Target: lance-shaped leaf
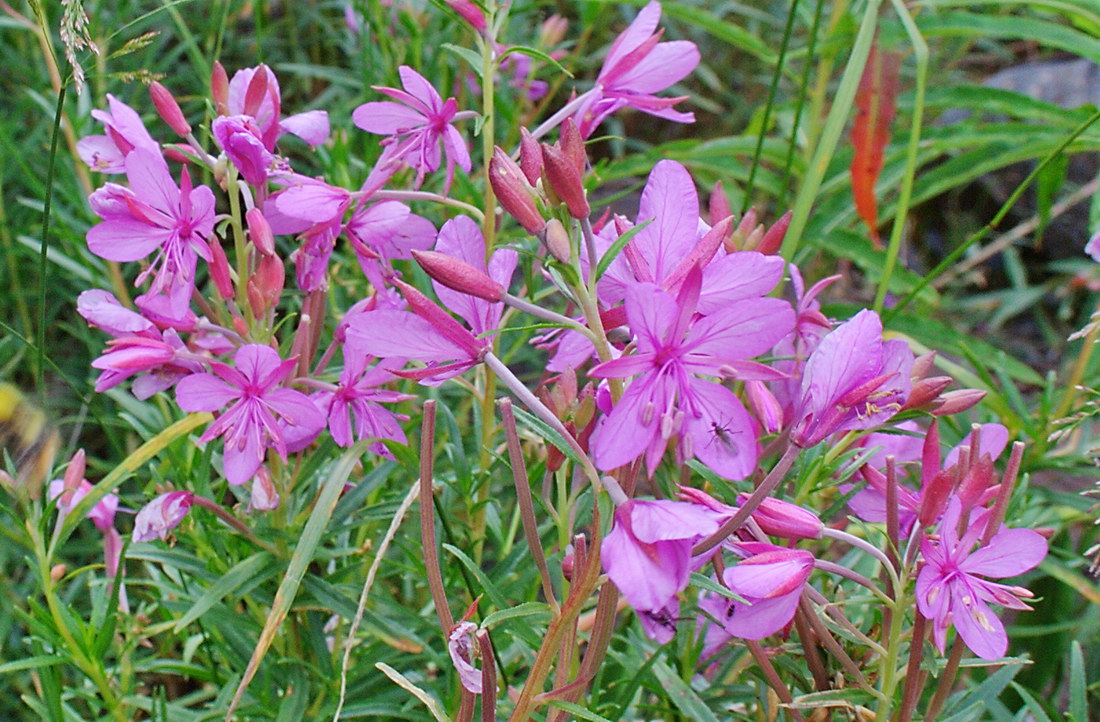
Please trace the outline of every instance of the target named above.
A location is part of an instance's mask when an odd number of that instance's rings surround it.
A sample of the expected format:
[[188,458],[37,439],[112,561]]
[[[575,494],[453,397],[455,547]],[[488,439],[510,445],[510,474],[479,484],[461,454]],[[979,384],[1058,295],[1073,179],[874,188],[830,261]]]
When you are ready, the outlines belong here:
[[890,125],[894,118],[901,56],[898,52],[883,52],[876,42],[872,48],[856,94],[856,116],[851,137],[854,153],[850,169],[855,205],[860,216],[867,225],[876,248],[881,248],[881,241],[877,228],[878,223],[875,185],[883,166],[883,154],[890,135]]

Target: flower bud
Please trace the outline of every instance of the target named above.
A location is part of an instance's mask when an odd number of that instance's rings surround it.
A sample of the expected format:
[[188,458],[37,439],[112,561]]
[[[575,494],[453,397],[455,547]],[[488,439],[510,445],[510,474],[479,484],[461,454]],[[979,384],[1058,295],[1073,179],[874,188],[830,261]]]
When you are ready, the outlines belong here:
[[223,116],[215,119],[212,124],[212,131],[217,143],[225,152],[227,157],[237,168],[246,182],[257,188],[263,186],[267,178],[267,169],[274,160],[263,144],[260,130],[253,119],[245,114],[235,116]]
[[578,175],[583,176],[586,164],[586,154],[583,140],[572,117],[567,117],[561,126],[559,146],[565,156],[576,168]]
[[163,121],[175,132],[182,137],[186,137],[191,131],[191,127],[186,120],[176,100],[168,89],[157,81],[153,81],[149,87],[150,97],[157,112]]
[[229,83],[227,74],[224,68],[219,61],[215,61],[212,69],[211,80],[211,92],[218,115],[229,115],[228,103]]
[[789,227],[792,215],[792,211],[788,211],[769,228],[760,241],[756,250],[766,255],[773,255],[779,252],[787,231]]
[[546,224],[535,203],[530,189],[519,166],[501,148],[495,147],[489,169],[489,178],[494,192],[502,207],[510,214],[531,234],[538,234]]
[[901,410],[915,409],[920,408],[935,401],[940,395],[954,380],[948,376],[936,376],[938,377],[923,378],[913,383],[909,397]]
[[228,259],[219,241],[215,238],[211,238],[209,245],[211,252],[211,261],[209,265],[211,278],[220,297],[227,301],[234,298],[234,291]]
[[520,166],[524,175],[531,187],[537,187],[542,171],[542,156],[539,144],[526,128],[521,128],[520,157]]
[[758,250],[758,247],[763,238],[765,230],[763,224],[758,224],[744,241],[743,246],[744,250]]
[[188,513],[195,496],[189,491],[174,491],[160,495],[147,504],[136,515],[133,533],[133,542],[147,542],[157,538],[166,539],[169,532],[178,526]]
[[745,383],[749,402],[757,419],[768,433],[776,433],[782,428],[783,420],[783,410],[778,401],[764,383],[758,380],[750,380]]
[[935,416],[945,416],[960,413],[971,408],[983,399],[987,392],[979,389],[961,389],[940,394],[940,405],[930,412]]
[[445,0],[446,4],[457,13],[478,32],[484,32],[487,27],[486,19],[483,11],[475,3],[470,0]]
[[280,498],[273,484],[270,473],[266,467],[261,466],[253,480],[249,505],[250,510],[267,511],[279,508]]
[[263,101],[268,92],[268,85],[269,81],[267,67],[263,64],[257,66],[253,73],[246,90],[244,101],[243,113],[254,118],[256,117]]
[[915,381],[927,377],[932,370],[936,356],[936,352],[932,351],[916,357],[910,371],[911,378]]
[[727,252],[731,252],[745,250],[746,246],[746,242],[757,223],[757,213],[755,208],[751,207],[744,215],[732,235],[726,240],[725,245]]
[[947,506],[953,487],[954,468],[938,471],[923,487],[918,515],[918,520],[921,526],[925,527],[934,523],[943,513]]
[[[772,497],[764,499],[751,516],[766,534],[787,539],[820,539],[825,526],[816,514],[800,506]],[[737,497],[740,504],[744,504],[748,498],[748,494],[742,494]]]
[[716,181],[709,198],[708,209],[708,213],[710,224],[713,225],[733,215],[730,205],[722,184],[720,180]]
[[507,290],[482,271],[459,259],[434,251],[413,250],[412,254],[418,263],[432,279],[453,290],[493,302],[500,302]]
[[557,45],[563,41],[568,30],[569,21],[564,17],[558,14],[554,14],[545,19],[541,27],[539,38],[539,46],[546,48],[551,48]]
[[276,254],[261,256],[256,271],[248,281],[246,289],[250,304],[256,317],[263,317],[268,311],[276,306],[281,295],[285,281],[285,271],[283,262]]
[[562,150],[556,147],[542,144],[542,154],[545,174],[548,182],[556,195],[566,206],[570,214],[575,218],[581,219],[589,217],[590,207],[586,198],[581,176],[575,165]]
[[571,245],[568,233],[563,224],[558,219],[553,218],[546,223],[542,233],[542,240],[551,256],[563,264],[569,264],[571,260]]
[[50,570],[50,577],[53,582],[58,582],[63,579],[67,571],[67,565],[63,563],[59,563],[52,566]]
[[264,255],[275,255],[275,249],[272,231],[265,217],[259,208],[252,208],[246,214],[246,221],[251,241],[260,253]]

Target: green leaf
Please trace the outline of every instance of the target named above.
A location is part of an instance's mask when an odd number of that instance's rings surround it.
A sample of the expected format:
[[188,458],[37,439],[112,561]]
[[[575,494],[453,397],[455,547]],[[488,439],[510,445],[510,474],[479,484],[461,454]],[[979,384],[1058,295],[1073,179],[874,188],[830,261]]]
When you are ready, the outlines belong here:
[[477,53],[467,48],[465,48],[449,43],[443,43],[440,47],[453,53],[462,59],[466,61],[478,76],[483,81],[482,66],[482,57]]
[[1029,719],[1035,722],[1051,722],[1051,719],[1042,706],[1023,686],[1013,681],[1011,686],[1023,700],[1030,714]]
[[777,56],[766,42],[756,35],[737,24],[722,20],[717,16],[705,10],[682,3],[666,3],[662,9],[666,15],[692,24],[715,37],[758,58],[767,66],[774,66],[777,61]]
[[239,563],[228,571],[198,599],[190,609],[176,623],[172,631],[179,633],[225,597],[236,592],[249,583],[260,583],[278,572],[273,555],[265,551],[256,554]]
[[556,70],[570,78],[574,78],[573,74],[552,57],[544,52],[535,48],[524,46],[512,46],[500,56],[500,60],[513,53],[522,54],[541,61],[551,66]]
[[561,700],[550,700],[549,705],[556,708],[569,712],[574,718],[579,719],[588,720],[592,722],[611,722],[608,719],[584,708],[577,704]]
[[699,588],[718,594],[723,597],[745,604],[751,604],[750,602],[726,587],[716,582],[710,578],[697,572],[692,572],[690,576],[690,583]]
[[302,580],[313,559],[344,486],[361,457],[369,448],[371,440],[361,440],[340,456],[328,477],[324,479],[323,485],[300,537],[283,579],[276,593],[275,598],[254,651],[229,707],[229,717],[238,705],[272,643],[279,628],[287,616]]
[[508,608],[503,608],[486,616],[481,623],[482,628],[490,628],[507,620],[530,617],[549,617],[550,613],[547,604],[540,602],[527,602]]
[[582,461],[575,451],[558,432],[544,422],[525,410],[515,406],[513,410],[518,420],[545,440],[553,445],[575,464],[582,465]]
[[1065,153],[1061,153],[1041,170],[1036,180],[1036,188],[1039,217],[1039,225],[1036,231],[1036,238],[1041,239],[1050,220],[1051,210],[1056,196],[1063,186],[1066,180],[1069,158]]
[[996,38],[1008,38],[1033,41],[1043,46],[1067,51],[1100,63],[1100,40],[1084,33],[1053,22],[1017,15],[1007,16],[959,12],[950,12],[941,14],[923,13],[917,18],[918,27],[925,37],[968,37],[985,39]]
[[1073,722],[1088,722],[1088,704],[1087,700],[1088,690],[1082,647],[1079,641],[1073,640],[1071,644],[1069,678],[1069,691],[1070,697],[1067,718]]
[[0,665],[0,675],[31,669],[37,669],[61,664],[66,661],[61,657],[57,655],[39,655],[1,664]]
[[695,722],[718,722],[718,718],[714,714],[709,707],[687,683],[661,659],[653,664],[652,672],[659,685],[663,688],[677,708],[689,719]]
[[629,229],[620,236],[608,249],[600,258],[596,270],[596,280],[601,279],[607,269],[625,247],[640,231],[651,223],[653,219],[649,219],[644,222]]
[[379,662],[374,666],[399,686],[412,694],[427,707],[437,722],[451,722],[444,712],[438,701],[416,685],[402,674],[385,663]]
[[488,595],[493,605],[500,611],[509,607],[507,600],[494,583],[487,577],[483,571],[470,557],[453,545],[445,543],[441,547],[454,556],[475,575],[482,588]]

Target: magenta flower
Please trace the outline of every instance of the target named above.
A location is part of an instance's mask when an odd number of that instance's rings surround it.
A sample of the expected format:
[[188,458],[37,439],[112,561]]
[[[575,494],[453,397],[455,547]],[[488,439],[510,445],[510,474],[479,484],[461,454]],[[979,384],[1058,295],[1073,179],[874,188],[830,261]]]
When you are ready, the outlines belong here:
[[[397,416],[379,404],[399,402],[415,397],[379,387],[396,379],[384,362],[367,369],[371,357],[357,349],[344,346],[344,366],[337,389],[320,393],[314,397],[315,404],[327,412],[328,426],[334,440],[341,447],[351,446],[357,438],[389,439],[402,444],[406,444],[406,437]],[[371,447],[371,451],[387,458],[394,458],[380,441]]]
[[135,148],[144,148],[158,154],[161,147],[149,134],[137,112],[110,94],[107,94],[109,111],[95,109],[91,111],[91,116],[103,123],[106,134],[83,137],[77,143],[77,151],[82,160],[94,171],[113,174],[125,172],[125,158]]
[[143,507],[136,515],[132,538],[133,542],[148,542],[158,538],[165,541],[168,534],[182,522],[192,506],[194,495],[189,491],[173,491],[158,496]]
[[268,151],[274,151],[276,142],[281,135],[289,133],[300,138],[313,147],[323,144],[329,138],[330,128],[327,112],[323,110],[306,111],[285,118],[281,117],[280,86],[274,73],[265,63],[253,68],[242,68],[235,73],[228,86],[227,107],[230,115],[246,115],[254,119],[259,130],[262,143]]
[[796,406],[791,435],[792,442],[804,448],[816,445],[835,432],[870,428],[884,422],[898,412],[908,397],[911,385],[910,372],[914,358],[907,344],[901,340],[883,341],[881,323],[877,314],[870,310],[863,310],[826,336],[807,361]]
[[462,686],[472,694],[481,694],[483,689],[482,676],[478,669],[473,666],[473,650],[475,646],[471,641],[478,625],[468,621],[462,621],[454,626],[448,635],[447,641],[448,651],[460,679]]
[[389,137],[382,141],[385,149],[379,163],[380,168],[392,160],[403,161],[417,171],[415,186],[420,187],[426,174],[438,170],[441,160],[445,158],[447,170],[445,188],[449,190],[456,165],[468,173],[471,168],[470,157],[463,136],[451,124],[457,113],[457,103],[453,97],[444,102],[439,94],[424,77],[408,66],[400,66],[399,72],[404,90],[374,86],[374,89],[398,101],[368,102],[356,108],[352,116],[354,124],[364,131]]
[[[738,544],[741,550],[752,554],[735,565],[726,569],[723,575],[725,586],[750,604],[716,595],[704,595],[700,602],[700,609],[710,614],[719,623],[726,639],[733,637],[757,641],[779,631],[791,621],[797,608],[802,591],[814,567],[814,555],[802,550],[787,549],[760,542]],[[707,647],[721,643],[723,635],[708,635]]]
[[235,115],[216,117],[210,127],[216,142],[236,168],[247,183],[255,188],[262,188],[267,181],[269,170],[275,162],[275,156],[265,147],[261,131],[252,117],[245,115]]
[[630,501],[615,509],[614,526],[602,542],[600,554],[605,571],[639,615],[649,635],[663,643],[672,637],[678,602],[675,596],[687,586],[691,570],[691,550],[696,542],[717,530],[720,516],[707,509],[692,503],[669,501]]
[[184,411],[216,411],[230,405],[210,426],[199,440],[205,442],[224,435],[224,472],[230,484],[243,484],[255,475],[262,463],[267,448],[274,449],[285,461],[288,453],[287,440],[275,417],[305,435],[320,433],[325,423],[324,415],[309,398],[300,392],[279,386],[293,371],[296,359],[282,361],[276,351],[267,346],[251,344],[240,347],[235,357],[236,368],[214,361],[210,362],[214,373],[194,374],[180,381],[176,389],[177,402]]
[[727,304],[722,310],[694,321],[701,277],[697,269],[689,274],[676,300],[653,284],[637,284],[626,291],[626,308],[629,324],[637,339],[636,353],[598,365],[589,372],[595,377],[622,378],[640,374],[595,432],[590,444],[596,467],[607,470],[627,464],[644,453],[651,475],[672,437],[678,436],[677,454],[681,462],[694,456],[723,477],[741,479],[756,469],[756,434],[752,419],[736,396],[722,385],[699,377],[773,378],[770,368],[744,360],[766,352],[793,327],[793,314],[788,304],[780,299],[754,298]]
[[985,510],[971,518],[961,539],[957,532],[962,510],[962,503],[955,497],[950,502],[940,525],[939,540],[925,538],[921,550],[925,562],[918,575],[916,585],[917,604],[920,613],[933,622],[933,637],[940,651],[944,651],[947,625],[952,623],[965,644],[979,657],[989,660],[1002,657],[1007,649],[1007,636],[1002,623],[987,604],[991,602],[1013,609],[1031,609],[1020,597],[1032,597],[1029,590],[988,581],[980,577],[1004,578],[1019,575],[1037,566],[1047,554],[1047,541],[1035,531],[1002,527],[985,545],[972,550],[986,529],[989,511]]
[[649,2],[640,12],[628,28],[616,38],[609,50],[593,89],[587,93],[588,98],[576,113],[575,118],[582,136],[588,138],[607,116],[625,107],[632,107],[646,113],[669,120],[684,123],[694,122],[694,114],[674,110],[673,106],[687,96],[659,98],[655,95],[687,76],[699,64],[700,54],[695,44],[689,41],[659,42],[661,35],[657,28],[661,13],[661,5],[657,2]]
[[[65,488],[65,481],[58,479],[50,482],[47,496],[51,500],[58,500],[59,515],[64,516],[71,512],[87,495],[93,488],[93,484],[82,478],[76,488],[68,492]],[[107,494],[87,513],[86,518],[90,519],[99,531],[106,533],[113,528],[114,518],[119,505],[119,497],[114,494]]]
[[167,294],[174,309],[185,309],[190,303],[198,257],[210,261],[211,255],[206,239],[213,231],[215,198],[212,191],[206,186],[193,187],[186,167],[182,172],[180,187],[172,179],[166,163],[160,155],[144,148],[136,148],[126,157],[125,164],[130,189],[110,183],[93,193],[89,200],[94,211],[104,220],[89,230],[87,236],[88,248],[99,257],[118,262],[139,261],[156,250],[157,256],[137,278],[137,286],[153,274],[151,292]]

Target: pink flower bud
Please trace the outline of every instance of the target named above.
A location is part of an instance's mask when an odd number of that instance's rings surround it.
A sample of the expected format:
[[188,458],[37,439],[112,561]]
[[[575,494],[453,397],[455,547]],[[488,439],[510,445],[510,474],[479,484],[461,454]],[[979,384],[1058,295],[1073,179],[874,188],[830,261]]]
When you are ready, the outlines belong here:
[[494,302],[499,302],[504,296],[506,289],[483,272],[462,260],[434,251],[413,250],[412,254],[418,263],[432,279],[456,291]]
[[939,471],[924,484],[918,516],[918,520],[921,526],[929,526],[941,517],[949,501],[953,486],[954,468]]
[[494,192],[502,207],[510,214],[531,234],[538,234],[546,224],[534,201],[532,193],[519,166],[501,148],[495,147],[489,170],[489,178]]
[[250,304],[256,317],[262,317],[277,305],[285,284],[285,269],[282,261],[276,254],[261,256],[256,271],[248,281],[246,289]]
[[[770,497],[764,499],[751,516],[767,534],[787,539],[821,539],[824,525],[814,513],[797,505],[775,498]],[[748,498],[748,494],[742,494],[738,496],[738,503],[744,504]]]
[[542,144],[542,152],[544,171],[548,182],[554,193],[566,206],[570,214],[575,218],[580,219],[587,218],[590,213],[590,207],[586,198],[581,176],[573,163],[562,150],[554,146]]
[[945,416],[960,413],[969,409],[982,400],[987,392],[979,389],[961,389],[944,393],[940,397],[940,405],[931,412],[934,416]]
[[769,228],[760,241],[756,249],[759,252],[768,255],[774,255],[780,250],[787,231],[789,227],[792,215],[792,211],[788,211]]
[[902,410],[921,408],[935,401],[940,395],[954,380],[948,376],[937,376],[939,377],[922,378],[912,384],[910,395]]
[[194,495],[189,491],[173,491],[158,496],[141,509],[136,516],[132,538],[134,542],[147,542],[157,538],[166,539],[169,532],[178,526],[188,513],[193,501]]
[[540,147],[538,143],[526,128],[521,128],[520,157],[520,166],[525,177],[532,187],[537,187],[542,171],[542,156]]
[[167,88],[157,81],[153,81],[149,87],[150,96],[154,106],[162,120],[175,132],[182,137],[186,137],[191,131],[191,127],[186,120],[176,100]]
[[259,208],[252,208],[246,214],[246,221],[250,238],[259,252],[265,255],[273,255],[275,251],[274,241],[271,228],[263,214]]
[[711,226],[733,215],[728,199],[726,195],[721,181],[716,181],[710,196],[708,209]]
[[469,0],[445,0],[448,6],[456,12],[478,32],[484,32],[487,26],[486,19],[483,11],[474,3]]
[[209,244],[212,258],[209,266],[211,278],[220,297],[227,301],[234,298],[234,290],[227,257],[220,243],[216,238],[212,238]]
[[563,41],[568,30],[569,21],[564,17],[558,14],[554,14],[545,19],[541,27],[539,38],[539,45],[545,48],[551,48],[557,45]]
[[250,510],[267,511],[278,508],[280,501],[279,495],[276,491],[267,467],[261,466],[258,471],[252,483],[251,496],[249,506]]
[[212,69],[211,80],[211,92],[218,115],[229,115],[228,105],[229,81],[226,71],[219,61],[215,61]]
[[243,114],[256,118],[259,111],[260,107],[268,92],[268,84],[269,80],[266,66],[261,63],[255,70],[250,80],[246,90],[244,101]]
[[768,433],[776,433],[782,428],[783,420],[783,409],[779,402],[763,382],[756,380],[746,381],[746,389],[750,405],[756,417]]
[[915,380],[922,379],[928,376],[932,370],[936,356],[936,351],[931,351],[915,358],[914,363],[910,371],[911,378]]
[[568,233],[563,224],[558,219],[553,218],[546,223],[542,233],[542,240],[551,256],[562,263],[569,264],[571,260],[571,245]]
[[572,162],[579,176],[584,174],[586,163],[586,154],[583,139],[572,117],[568,117],[562,124],[560,134],[559,147],[567,159]]

